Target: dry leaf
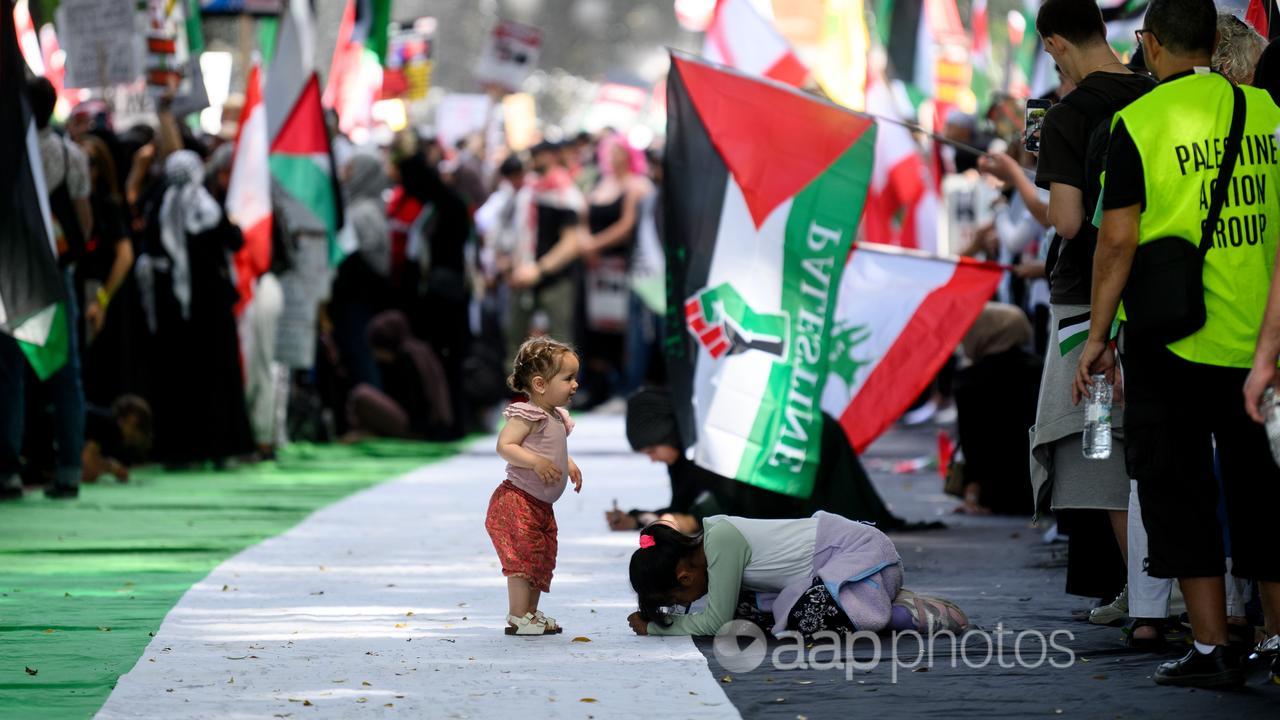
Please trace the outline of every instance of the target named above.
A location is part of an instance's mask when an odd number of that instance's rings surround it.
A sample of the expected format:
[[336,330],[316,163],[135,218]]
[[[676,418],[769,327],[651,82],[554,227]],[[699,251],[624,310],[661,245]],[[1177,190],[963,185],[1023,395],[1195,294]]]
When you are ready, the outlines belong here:
[[230,677],[227,684],[234,684],[234,676]]
[[930,668],[926,666],[922,666],[914,669],[913,672],[920,673],[925,672],[929,672]]
[[227,592],[228,591],[230,586],[225,584],[222,587],[221,591],[223,592]]
[[387,707],[390,708],[395,706],[391,703],[388,703],[384,704],[384,707]]
[[23,667],[26,673],[31,676],[35,676],[38,674],[38,670],[27,667]]
[[362,681],[361,685],[365,687],[372,687],[371,683],[370,683],[366,681]]
[[730,683],[734,680],[731,675],[726,675],[720,678],[720,682],[726,684]]
[[359,703],[364,703],[368,702],[368,698],[366,697],[360,697],[354,702]]
[[397,623],[393,626],[396,628],[404,628],[408,626],[404,623]]
[[585,698],[580,698],[579,702],[588,703],[597,703],[598,701],[597,699],[588,697],[583,697]]
[[592,642],[591,639],[585,636],[573,637],[572,642],[579,643],[588,643]]
[[304,700],[303,702],[303,706],[313,706],[312,702],[308,700]]
[[410,617],[414,616],[415,613],[413,611],[409,611],[406,613],[406,617]]
[[337,679],[330,681],[333,683],[338,684],[346,682],[346,680],[344,679]]
[[327,569],[324,565],[320,565],[318,570],[323,572],[327,570]]
[[52,634],[56,631],[53,629],[45,629],[42,634]]

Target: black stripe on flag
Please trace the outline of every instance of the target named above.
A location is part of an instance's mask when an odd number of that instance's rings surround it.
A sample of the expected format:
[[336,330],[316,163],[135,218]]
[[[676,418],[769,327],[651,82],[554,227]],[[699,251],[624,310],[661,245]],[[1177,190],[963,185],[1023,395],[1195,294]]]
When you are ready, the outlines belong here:
[[44,188],[36,180],[33,163],[41,163],[40,158],[28,155],[28,132],[34,132],[32,113],[26,95],[25,63],[19,49],[12,8],[5,2],[0,21],[0,158],[4,158],[7,172],[0,172],[0,298],[5,316],[4,327],[10,330],[40,311],[63,299],[64,293],[40,204]]
[[[695,344],[685,326],[684,301],[705,287],[714,251],[729,174],[691,100],[676,64],[672,63],[667,88],[667,136],[663,165],[662,205],[664,238],[668,271],[665,352],[672,398],[693,398],[696,361]],[[676,401],[676,415],[684,447],[691,447],[696,440],[697,432],[692,403]]]

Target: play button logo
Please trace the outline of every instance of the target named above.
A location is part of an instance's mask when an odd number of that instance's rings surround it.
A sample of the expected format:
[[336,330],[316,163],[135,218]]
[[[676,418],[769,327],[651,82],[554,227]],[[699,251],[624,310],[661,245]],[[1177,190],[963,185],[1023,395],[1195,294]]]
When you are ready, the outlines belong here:
[[739,673],[752,671],[760,666],[767,654],[767,641],[761,627],[746,620],[738,619],[725,623],[716,634],[713,644],[714,653],[718,662],[727,670]]

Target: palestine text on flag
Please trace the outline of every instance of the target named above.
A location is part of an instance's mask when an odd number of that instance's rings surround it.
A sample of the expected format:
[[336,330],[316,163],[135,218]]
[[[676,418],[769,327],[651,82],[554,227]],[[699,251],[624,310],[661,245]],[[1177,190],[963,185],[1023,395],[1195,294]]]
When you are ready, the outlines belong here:
[[15,337],[40,380],[49,377],[67,361],[69,335],[64,303],[65,289],[56,261],[53,229],[35,125],[25,94],[24,60],[19,48],[12,11],[5,11],[0,20],[0,153],[11,172],[0,173],[0,217],[6,218],[0,225],[0,330]]
[[871,120],[784,86],[722,70],[682,55],[674,55],[668,87],[667,185],[663,188],[670,281],[668,309],[673,336],[686,339],[668,345],[673,390],[686,446],[695,447],[695,461],[710,470],[770,490],[804,498],[811,492],[820,448],[822,419],[818,403],[828,371],[828,341],[842,269],[859,222],[874,155],[875,125]]
[[839,420],[852,445],[860,453],[910,406],[936,375],[991,298],[1004,271],[997,265],[936,257],[861,244],[850,254],[842,279],[831,330],[829,373],[822,398],[821,409]]

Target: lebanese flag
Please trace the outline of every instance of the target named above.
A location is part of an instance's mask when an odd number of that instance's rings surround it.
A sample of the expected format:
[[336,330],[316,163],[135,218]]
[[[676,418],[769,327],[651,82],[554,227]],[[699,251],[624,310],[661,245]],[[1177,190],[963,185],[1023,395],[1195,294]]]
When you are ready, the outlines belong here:
[[260,64],[255,61],[248,74],[242,119],[238,128],[226,203],[229,219],[241,228],[245,244],[234,256],[239,299],[235,307],[236,316],[241,315],[251,299],[255,281],[270,268],[272,244],[271,173],[269,163],[266,110],[262,100]]
[[876,126],[870,119],[784,85],[717,68],[674,52],[667,87],[666,181],[662,189],[669,274],[668,307],[684,309],[684,324],[670,330],[667,358],[679,427],[686,447],[694,447],[694,460],[702,467],[755,486],[797,497],[810,496],[819,458],[823,419],[818,403],[828,371],[829,339],[841,273],[859,224],[874,157]]
[[1265,2],[1262,0],[1250,0],[1245,16],[1245,21],[1251,26],[1264,38],[1269,38],[1269,23],[1268,8],[1270,1]]
[[[863,221],[863,238],[870,243],[886,244],[935,252],[937,247],[938,205],[936,192],[927,166],[914,139],[906,128],[892,123],[881,122],[876,136],[875,163]],[[873,115],[892,118],[899,116],[887,87],[881,78],[870,78],[867,91],[867,110]]]
[[841,281],[831,329],[831,361],[820,409],[838,419],[854,449],[861,453],[906,410],[934,378],[992,296],[1004,272],[999,266],[965,259],[955,260],[860,243],[850,254]]
[[809,70],[796,56],[789,44],[768,19],[761,16],[748,0],[718,0],[712,20],[706,31],[702,55],[710,61],[736,68],[750,74],[760,75],[797,87],[803,85],[809,77]]

